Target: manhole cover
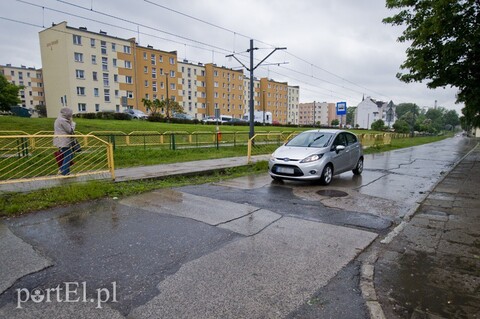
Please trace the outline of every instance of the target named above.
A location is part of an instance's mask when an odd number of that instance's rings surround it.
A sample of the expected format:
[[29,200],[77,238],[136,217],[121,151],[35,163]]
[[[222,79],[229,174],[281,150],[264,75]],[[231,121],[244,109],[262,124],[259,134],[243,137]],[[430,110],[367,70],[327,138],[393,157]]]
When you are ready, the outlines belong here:
[[318,195],[330,197],[344,197],[348,196],[348,193],[342,191],[334,190],[320,190],[316,192]]

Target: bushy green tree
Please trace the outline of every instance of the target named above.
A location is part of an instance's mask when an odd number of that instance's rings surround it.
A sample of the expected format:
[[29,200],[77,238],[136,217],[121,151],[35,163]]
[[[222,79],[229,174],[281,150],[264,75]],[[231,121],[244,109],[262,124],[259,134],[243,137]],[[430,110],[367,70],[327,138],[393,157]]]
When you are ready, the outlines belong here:
[[464,123],[469,124],[476,123],[480,125],[480,2],[476,0],[386,0],[386,8],[400,10],[395,15],[386,18],[382,21],[395,26],[403,25],[407,26],[397,41],[411,43],[406,52],[407,56],[401,67],[407,73],[398,73],[396,77],[405,82],[420,82],[428,79],[427,86],[431,88],[453,86],[458,88],[457,102],[465,102],[465,108],[461,111],[464,115]]
[[385,129],[385,124],[383,120],[381,119],[375,121],[371,124],[371,128],[372,130],[381,131]]
[[0,74],[0,111],[10,111],[11,106],[18,105],[21,101],[18,96],[19,90],[22,89],[22,86],[17,86],[9,82],[6,77],[2,74]]
[[395,132],[400,133],[409,133],[410,131],[410,127],[408,123],[405,120],[399,119],[393,125]]
[[331,122],[331,126],[338,126],[339,124],[339,120],[337,119],[333,119]]

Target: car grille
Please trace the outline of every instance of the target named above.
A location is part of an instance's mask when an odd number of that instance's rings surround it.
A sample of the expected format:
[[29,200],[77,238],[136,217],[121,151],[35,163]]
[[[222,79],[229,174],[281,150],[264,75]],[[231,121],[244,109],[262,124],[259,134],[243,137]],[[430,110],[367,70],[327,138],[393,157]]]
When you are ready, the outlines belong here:
[[[297,168],[299,167],[292,165],[288,165],[276,164],[271,168],[272,173],[279,175],[288,176],[302,176],[304,175],[300,168]],[[283,169],[288,169],[292,170],[293,168],[293,173],[284,172],[280,171]]]

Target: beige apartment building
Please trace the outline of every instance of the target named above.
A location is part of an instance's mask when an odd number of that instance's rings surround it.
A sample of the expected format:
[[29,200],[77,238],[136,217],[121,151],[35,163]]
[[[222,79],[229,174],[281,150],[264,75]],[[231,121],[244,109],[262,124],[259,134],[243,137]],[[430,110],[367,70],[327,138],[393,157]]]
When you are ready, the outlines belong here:
[[0,65],[0,71],[11,84],[24,87],[19,92],[19,97],[21,101],[19,106],[29,109],[35,109],[35,106],[40,105],[45,105],[45,98],[42,75],[42,70],[24,66],[17,67],[10,64]]
[[320,102],[314,102],[310,103],[299,103],[299,125],[313,125],[315,122],[315,125],[330,126],[333,119],[337,119],[336,112],[336,103]]
[[299,121],[299,93],[300,89],[299,86],[288,86],[288,108],[287,123],[290,124],[298,125]]
[[[178,69],[177,58],[177,51],[168,52],[155,49],[151,46],[144,47],[135,45],[133,82],[134,82],[133,92],[137,93],[133,104],[133,108],[137,108],[145,112],[147,111],[142,100],[148,100],[153,101],[156,99],[160,100],[171,99],[182,104],[182,96],[180,93],[182,89],[182,85],[179,81],[181,75]],[[166,114],[166,110],[159,110],[162,114]],[[124,89],[128,89],[126,86]]]
[[218,109],[221,115],[229,115],[235,118],[242,118],[245,112],[243,96],[244,92],[243,88],[244,82],[243,70],[235,70],[223,67],[219,67],[214,64],[205,64],[206,84],[206,116],[215,116],[215,110]]
[[127,40],[107,35],[105,31],[92,32],[84,28],[74,28],[67,26],[67,22],[62,22],[44,30],[39,33],[43,73],[44,87],[46,94],[47,117],[56,117],[61,107],[67,106],[73,109],[74,113],[83,112],[114,111],[119,112],[126,106],[134,107],[135,95],[134,50],[135,39]]
[[179,94],[182,98],[182,102],[181,104],[185,113],[188,114],[194,118],[200,120],[207,116],[207,110],[206,106],[207,104],[206,85],[207,87],[206,78],[206,68],[202,63],[194,64],[187,61],[178,62],[179,78],[179,83],[182,87],[182,90],[179,90]]
[[288,108],[288,83],[284,82],[277,82],[273,80],[266,78],[262,78],[260,81],[260,89],[261,93],[260,106],[260,111],[271,112],[273,121],[276,121],[282,124],[287,124]]
[[[262,111],[261,106],[261,101],[260,103],[261,96],[260,81],[257,79],[255,77],[253,82],[254,88],[254,93],[253,97],[254,103],[254,111]],[[245,105],[244,115],[249,114],[250,98],[250,79],[246,77],[244,77],[244,107]]]

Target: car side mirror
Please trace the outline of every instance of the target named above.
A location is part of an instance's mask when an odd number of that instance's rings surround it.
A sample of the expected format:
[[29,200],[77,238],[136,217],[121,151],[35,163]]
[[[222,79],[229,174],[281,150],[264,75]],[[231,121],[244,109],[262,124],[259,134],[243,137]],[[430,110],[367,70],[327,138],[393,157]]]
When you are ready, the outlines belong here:
[[335,149],[335,150],[337,153],[337,154],[341,151],[345,150],[345,146],[343,145],[337,145]]

